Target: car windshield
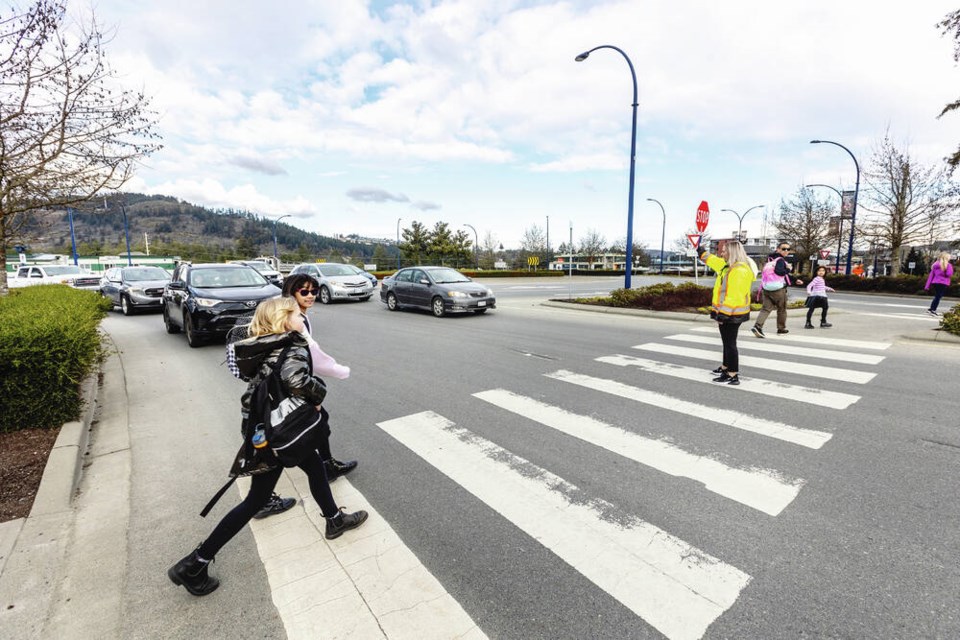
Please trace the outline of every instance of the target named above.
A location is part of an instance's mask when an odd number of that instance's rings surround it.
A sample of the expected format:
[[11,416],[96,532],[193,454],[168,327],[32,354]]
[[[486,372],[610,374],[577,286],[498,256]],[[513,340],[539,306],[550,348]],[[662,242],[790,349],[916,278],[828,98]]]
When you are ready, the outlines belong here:
[[166,271],[158,267],[144,267],[140,268],[129,268],[123,270],[123,279],[129,282],[148,281],[169,280],[170,276]]
[[207,288],[246,287],[258,287],[267,284],[266,280],[255,270],[251,268],[225,268],[216,268],[192,269],[189,274],[189,284],[196,287]]
[[51,276],[74,275],[87,275],[84,271],[77,266],[49,266],[45,268],[46,273]]
[[429,271],[430,275],[437,284],[443,284],[458,283],[471,282],[471,280],[454,269],[437,269]]
[[318,268],[323,276],[329,277],[336,276],[345,276],[356,275],[348,265],[340,264],[321,264]]

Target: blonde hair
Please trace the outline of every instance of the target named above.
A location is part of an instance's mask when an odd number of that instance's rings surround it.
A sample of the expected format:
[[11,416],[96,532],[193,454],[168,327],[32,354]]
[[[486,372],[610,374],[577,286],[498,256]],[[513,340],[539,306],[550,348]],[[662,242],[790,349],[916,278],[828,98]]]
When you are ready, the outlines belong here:
[[737,263],[742,263],[748,266],[756,266],[747,255],[741,243],[736,240],[728,240],[726,243],[727,262],[732,266]]
[[938,261],[940,265],[941,271],[946,272],[948,263],[949,263],[950,256],[949,252],[942,251],[939,256]]
[[258,305],[249,329],[249,336],[255,336],[286,333],[289,329],[286,324],[293,313],[300,313],[299,306],[293,297],[276,297],[265,300]]

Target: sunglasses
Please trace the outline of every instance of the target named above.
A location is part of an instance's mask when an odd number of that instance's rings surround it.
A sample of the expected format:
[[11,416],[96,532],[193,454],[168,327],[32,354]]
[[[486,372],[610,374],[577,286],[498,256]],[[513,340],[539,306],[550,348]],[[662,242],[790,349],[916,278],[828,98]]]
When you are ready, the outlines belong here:
[[789,251],[792,249],[789,247],[783,247],[778,250],[782,251]]
[[319,289],[309,289],[305,288],[297,291],[298,294],[302,296],[312,296],[316,297],[319,293]]

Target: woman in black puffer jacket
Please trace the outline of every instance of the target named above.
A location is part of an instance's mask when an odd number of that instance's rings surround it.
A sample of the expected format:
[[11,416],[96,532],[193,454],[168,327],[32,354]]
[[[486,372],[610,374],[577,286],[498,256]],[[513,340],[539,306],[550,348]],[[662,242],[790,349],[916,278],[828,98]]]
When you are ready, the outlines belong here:
[[[257,309],[249,329],[251,338],[235,344],[236,364],[245,378],[251,381],[241,399],[242,408],[245,414],[249,412],[251,398],[257,383],[275,367],[279,366],[279,378],[286,394],[300,398],[320,411],[326,392],[325,383],[312,375],[308,345],[302,334],[303,320],[296,302],[291,298],[274,298],[262,302]],[[207,595],[219,587],[219,581],[208,574],[209,563],[223,546],[247,524],[269,499],[283,470],[283,466],[278,465],[251,475],[250,491],[243,501],[224,517],[209,536],[192,552],[168,570],[168,576],[175,584],[184,586],[191,594],[198,596]],[[307,474],[311,492],[326,520],[326,539],[337,538],[347,530],[360,526],[368,517],[365,511],[347,513],[337,507],[329,487],[322,458],[313,450],[297,466]],[[280,358],[285,349],[288,353],[281,363]]]

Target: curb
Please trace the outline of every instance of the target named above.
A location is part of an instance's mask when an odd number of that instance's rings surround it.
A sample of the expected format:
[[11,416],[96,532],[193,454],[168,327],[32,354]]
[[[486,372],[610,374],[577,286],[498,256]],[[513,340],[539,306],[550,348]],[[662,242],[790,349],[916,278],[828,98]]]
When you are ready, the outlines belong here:
[[79,421],[71,421],[63,425],[48,458],[35,499],[28,518],[51,514],[70,509],[73,497],[79,484],[84,457],[87,451],[90,431],[97,400],[99,377],[101,370],[100,365],[81,383],[81,395],[84,408]]

